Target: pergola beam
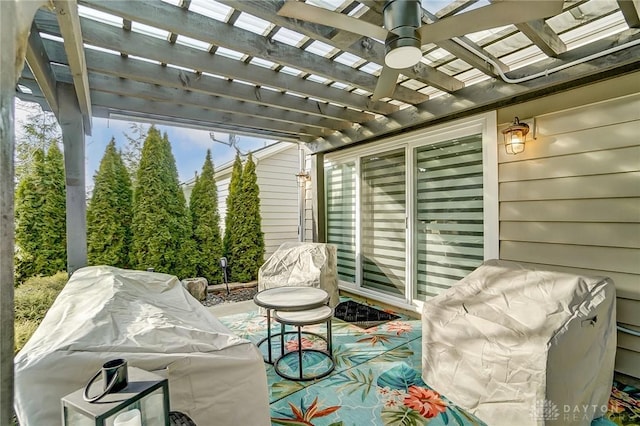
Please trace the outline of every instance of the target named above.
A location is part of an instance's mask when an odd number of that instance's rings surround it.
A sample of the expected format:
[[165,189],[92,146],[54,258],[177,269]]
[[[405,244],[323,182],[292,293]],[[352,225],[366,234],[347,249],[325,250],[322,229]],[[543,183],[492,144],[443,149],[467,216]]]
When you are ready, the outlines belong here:
[[84,130],[89,136],[91,133],[91,104],[89,84],[87,78],[87,73],[82,34],[78,12],[77,2],[70,0],[53,0],[61,34],[64,40],[64,45],[73,78],[75,92],[78,100],[78,104],[84,121]]
[[559,37],[543,19],[540,19],[524,23],[514,24],[518,29],[549,57],[556,57],[567,50],[566,44]]
[[[385,49],[383,44],[367,37],[361,37],[355,44],[350,40],[341,44],[340,39],[332,40],[337,31],[330,27],[287,18],[276,15],[281,6],[281,0],[219,0],[219,2],[273,23],[279,26],[287,28],[336,47],[347,52],[358,56],[366,60],[379,65],[383,64],[385,53]],[[452,92],[465,86],[462,82],[444,73],[419,62],[415,67],[403,70],[405,76],[415,79],[447,92]]]
[[[122,57],[89,49],[86,53],[88,70],[92,72],[130,79],[151,84],[172,88],[182,89],[209,95],[219,96],[249,103],[273,107],[280,110],[293,111],[346,122],[362,122],[374,119],[374,115],[360,111],[312,100],[275,91],[256,87],[186,71]],[[66,60],[61,43],[51,40],[43,40],[45,47],[49,53],[50,59],[57,63],[64,64]]]
[[617,0],[618,5],[627,23],[630,28],[640,28],[640,0]]
[[44,48],[43,42],[34,24],[32,24],[26,52],[26,61],[38,84],[50,109],[57,118],[59,108],[57,96],[56,80],[50,65],[50,60]]
[[[467,49],[453,40],[444,40],[436,43],[436,45],[444,49],[459,59],[460,59],[485,74],[492,77],[497,77],[499,75],[492,65],[478,55]],[[509,67],[496,57],[465,36],[462,36],[457,39],[461,39],[466,45],[471,46],[477,51],[480,52],[491,60],[500,67],[503,72],[509,72]]]
[[[640,63],[640,45],[635,45],[581,64],[577,64],[548,75],[517,84],[509,84],[498,81],[486,81],[465,88],[453,95],[447,95],[435,98],[413,108],[408,108],[380,119],[335,134],[328,138],[320,139],[308,144],[312,152],[326,152],[365,140],[371,141],[400,132],[424,127],[433,124],[478,113],[484,111],[496,109],[504,105],[521,102],[562,90],[587,84],[637,70]],[[569,64],[595,53],[603,52],[626,43],[640,39],[640,30],[630,30],[564,53],[558,58],[550,58],[525,68],[527,73],[547,72],[555,68]],[[520,69],[512,73],[511,78],[519,78]]]
[[[352,123],[313,116],[291,111],[286,111],[240,101],[172,88],[158,86],[126,79],[112,77],[100,74],[90,73],[89,80],[93,92],[104,92],[144,99],[152,101],[171,102],[178,100],[181,105],[198,107],[213,111],[225,112],[239,115],[259,118],[268,117],[272,120],[295,125],[300,124],[321,129],[332,129],[337,130],[349,128]],[[61,70],[57,73],[60,77],[60,81],[71,83],[72,79],[67,70]]]
[[173,117],[169,119],[165,117],[151,113],[133,112],[93,105],[94,117],[123,120],[128,121],[135,121],[145,123],[152,123],[192,129],[201,129],[209,131],[213,130],[253,137],[262,137],[275,140],[295,142],[308,142],[314,138],[310,137],[301,137],[297,135],[289,133],[283,133],[264,129],[248,128],[243,128],[231,123],[214,123],[212,122],[204,123],[195,119]]
[[102,92],[93,92],[93,99],[94,105],[121,111],[136,111],[147,114],[163,117],[168,121],[172,118],[185,120],[200,121],[203,125],[220,123],[248,128],[265,129],[295,136],[297,134],[316,137],[330,134],[331,132],[304,125],[294,125],[264,118],[258,118],[226,113],[215,112],[201,108],[183,105],[176,105],[171,102],[152,101],[128,96],[123,96]]
[[[330,80],[345,82],[355,87],[371,92],[375,89],[377,78],[370,74],[292,46],[254,33],[204,16],[158,0],[142,2],[82,0],[82,3],[96,9],[128,19],[137,18],[141,23],[166,30],[172,33],[179,33],[198,40],[240,52],[324,77]],[[429,97],[401,86],[394,93],[393,98],[412,104],[421,103]]]
[[453,15],[469,7],[479,0],[454,0],[438,11],[435,15],[438,19],[442,19],[449,16]]
[[[373,102],[366,96],[358,95],[286,74],[278,72],[255,65],[247,64],[218,55],[212,61],[211,54],[188,46],[171,44],[163,40],[134,32],[128,32],[109,25],[86,19],[81,19],[85,42],[100,47],[183,67],[222,76],[302,94],[311,97],[350,106],[357,109],[373,111],[384,115],[399,108],[384,102]],[[49,15],[39,14],[35,19],[40,31],[60,36],[57,26],[49,21]]]

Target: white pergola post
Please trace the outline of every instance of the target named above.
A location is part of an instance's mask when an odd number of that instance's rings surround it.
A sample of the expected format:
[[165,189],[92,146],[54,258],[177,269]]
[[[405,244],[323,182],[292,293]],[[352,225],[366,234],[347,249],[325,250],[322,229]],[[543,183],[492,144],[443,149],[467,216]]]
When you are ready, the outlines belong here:
[[0,43],[1,47],[0,52],[0,424],[10,424],[13,404],[13,356],[14,334],[14,299],[13,295],[14,277],[13,269],[14,235],[14,165],[13,161],[14,145],[14,97],[15,85],[17,78],[15,64],[17,45],[16,41],[15,10],[15,3],[10,1],[2,4],[2,13],[0,13]]
[[25,55],[30,26],[36,11],[46,1],[36,0],[4,0],[2,4],[2,13],[0,13],[0,66],[0,425],[10,425],[13,413],[14,382],[13,365],[14,331],[14,156],[14,102],[15,86],[24,64]]
[[76,270],[87,265],[86,201],[85,186],[85,146],[83,116],[79,106],[74,86],[63,83],[57,83],[57,97],[59,104],[59,123],[62,129],[64,152],[66,188],[66,224],[67,246],[67,271],[70,275]]

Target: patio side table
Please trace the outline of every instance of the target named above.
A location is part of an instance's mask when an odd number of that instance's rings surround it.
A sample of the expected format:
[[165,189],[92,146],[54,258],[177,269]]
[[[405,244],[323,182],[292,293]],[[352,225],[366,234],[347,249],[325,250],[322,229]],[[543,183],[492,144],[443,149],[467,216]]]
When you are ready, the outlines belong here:
[[[297,350],[293,350],[283,354],[274,363],[274,368],[277,374],[286,379],[298,381],[308,381],[318,379],[328,375],[335,369],[335,362],[333,358],[332,337],[331,321],[334,313],[334,309],[328,306],[322,306],[317,308],[308,310],[291,312],[292,311],[275,311],[274,318],[281,323],[283,328],[288,325],[297,327]],[[319,337],[325,341],[327,349],[325,350],[310,348],[303,348],[302,333],[309,333],[301,331],[303,326],[319,324],[324,322],[326,323],[326,338],[315,333],[311,333]],[[303,353],[314,353],[321,354],[329,363],[327,368],[323,371],[306,375],[304,374],[303,361]],[[281,368],[281,363],[286,359],[296,355],[298,356],[298,375],[296,376],[283,372]],[[284,348],[284,329],[281,335],[281,347]]]
[[[254,303],[258,306],[267,309],[267,337],[259,341],[257,345],[259,347],[267,341],[268,348],[268,354],[265,360],[268,364],[273,364],[272,349],[272,338],[280,336],[285,333],[283,329],[280,333],[271,334],[271,311],[273,310],[286,312],[310,310],[324,306],[329,302],[329,294],[324,290],[319,288],[303,286],[287,286],[285,287],[276,287],[263,290],[257,293],[254,297]],[[281,356],[285,354],[283,346],[281,349]]]

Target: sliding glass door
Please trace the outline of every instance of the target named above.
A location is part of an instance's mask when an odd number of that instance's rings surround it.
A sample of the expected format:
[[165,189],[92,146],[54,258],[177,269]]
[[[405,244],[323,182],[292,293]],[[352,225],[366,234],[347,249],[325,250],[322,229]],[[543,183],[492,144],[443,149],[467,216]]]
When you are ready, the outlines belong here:
[[365,288],[372,289],[399,296],[405,296],[406,278],[406,184],[405,148],[394,151],[363,157],[360,162],[361,186],[360,208],[361,218],[362,285]]
[[495,117],[489,114],[477,118],[425,132],[415,132],[376,144],[342,151],[325,157],[327,241],[338,246],[338,274],[342,285],[354,292],[400,306],[420,306],[421,302],[441,293],[467,275],[487,258],[497,257],[497,156],[495,140]]
[[327,241],[337,246],[337,258],[338,280],[351,283],[356,283],[356,171],[354,162],[348,162],[344,164],[335,165],[326,169],[325,174],[327,233]]
[[415,200],[415,294],[416,299],[421,300],[438,294],[458,281],[482,263],[484,254],[483,213],[483,172],[482,139],[481,135],[475,135],[419,147],[414,150]]

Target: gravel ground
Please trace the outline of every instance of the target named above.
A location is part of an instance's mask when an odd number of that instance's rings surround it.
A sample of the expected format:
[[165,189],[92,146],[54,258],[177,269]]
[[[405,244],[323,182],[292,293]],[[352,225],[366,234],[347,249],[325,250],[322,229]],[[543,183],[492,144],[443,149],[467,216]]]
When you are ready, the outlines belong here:
[[252,287],[244,288],[232,289],[229,295],[227,295],[226,291],[216,292],[208,292],[206,300],[202,302],[204,306],[210,307],[218,304],[233,303],[247,300],[251,300],[257,291],[257,285]]

